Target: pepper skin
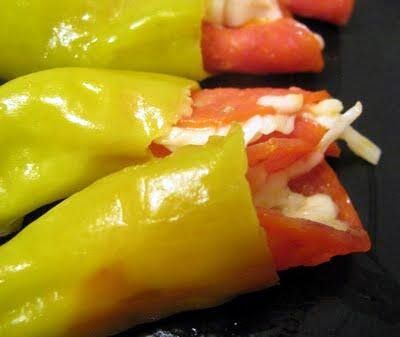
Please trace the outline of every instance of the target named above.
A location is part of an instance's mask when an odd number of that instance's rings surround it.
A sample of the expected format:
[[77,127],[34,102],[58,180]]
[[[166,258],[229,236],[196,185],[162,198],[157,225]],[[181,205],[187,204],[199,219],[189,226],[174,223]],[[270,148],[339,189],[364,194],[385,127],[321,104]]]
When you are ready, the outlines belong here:
[[70,0],[66,1],[40,0],[17,1],[13,0],[1,0],[0,5],[0,44],[2,48],[0,55],[0,77],[8,79],[43,69],[65,66],[95,67],[167,73],[186,77],[200,79],[206,75],[203,69],[200,42],[201,36],[201,24],[205,9],[204,0],[191,0],[189,6],[187,0],[148,0],[144,1],[130,0]]
[[132,325],[160,318],[177,312],[214,306],[236,295],[270,286],[276,282],[277,278],[263,229],[259,225],[246,178],[247,162],[241,132],[235,132],[228,137],[213,139],[207,146],[183,148],[167,158],[150,162],[142,166],[130,167],[100,180],[57,206],[26,228],[13,239],[0,248],[0,335],[10,337],[104,336],[119,331]]
[[31,211],[46,204],[66,197],[80,190],[99,178],[110,173],[148,158],[148,147],[154,139],[164,134],[190,107],[190,89],[197,87],[197,83],[165,75],[148,74],[118,71],[70,68],[72,69],[56,69],[33,74],[10,82],[0,87],[0,233],[4,235],[15,229],[15,221]]

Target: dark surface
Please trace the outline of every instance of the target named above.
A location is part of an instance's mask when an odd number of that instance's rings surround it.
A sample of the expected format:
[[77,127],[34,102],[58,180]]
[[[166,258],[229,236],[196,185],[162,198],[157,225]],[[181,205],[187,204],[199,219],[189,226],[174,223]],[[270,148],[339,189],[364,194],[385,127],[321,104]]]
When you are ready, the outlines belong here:
[[383,148],[384,154],[381,162],[376,169],[345,150],[341,159],[332,163],[349,192],[372,239],[373,247],[371,253],[337,258],[331,262],[316,268],[301,268],[281,273],[281,285],[261,292],[243,296],[221,307],[196,312],[180,314],[160,322],[136,328],[117,337],[233,336],[276,337],[286,336],[309,337],[400,337],[400,178],[398,172],[400,168],[399,150],[400,144],[400,92],[398,84],[400,73],[398,62],[400,58],[400,0],[364,0],[359,2],[356,13],[350,24],[343,29],[328,25],[307,21],[312,28],[323,35],[327,43],[326,55],[327,67],[323,74],[262,77],[238,76],[224,76],[207,80],[202,85],[206,87],[223,86],[253,87],[258,86],[284,86],[296,85],[309,89],[326,89],[349,105],[360,99],[364,102],[365,114],[356,124],[357,128],[376,142]]

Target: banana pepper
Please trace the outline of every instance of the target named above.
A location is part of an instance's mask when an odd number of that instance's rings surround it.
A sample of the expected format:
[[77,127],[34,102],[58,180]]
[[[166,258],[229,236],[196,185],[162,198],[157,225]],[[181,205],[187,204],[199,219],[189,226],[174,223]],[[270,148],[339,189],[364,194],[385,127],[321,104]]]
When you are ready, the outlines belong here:
[[0,249],[0,335],[10,337],[103,336],[120,331],[130,326],[160,318],[177,312],[214,306],[238,294],[259,289],[274,284],[277,279],[264,232],[259,225],[246,178],[247,160],[241,133],[237,131],[224,139],[215,137],[208,145],[200,147],[185,147],[165,159],[151,161],[143,165],[130,167],[106,177],[71,197],[31,224]]
[[0,78],[10,78],[40,70],[57,67],[94,67],[166,73],[202,80],[209,73],[244,73],[259,74],[305,72],[320,72],[324,65],[322,50],[324,46],[323,39],[291,17],[290,13],[276,0],[251,1],[213,0],[150,0],[146,1],[130,0],[72,0],[59,2],[51,0],[1,0],[0,5],[0,44],[3,48],[0,57]]
[[202,78],[205,74],[203,67],[200,42],[201,36],[201,26],[205,8],[204,0],[191,0],[189,5],[188,0],[148,0],[144,1],[130,0],[103,0],[99,1],[81,0],[58,1],[50,0],[31,0],[27,1],[1,0],[0,5],[0,24],[5,29],[0,29],[0,44],[3,48],[0,54],[0,77],[11,78],[43,69],[64,66],[100,67],[174,74],[192,78]]
[[194,82],[165,75],[147,74],[119,71],[72,68],[50,70],[34,74],[14,80],[0,87],[0,234],[6,234],[15,229],[17,220],[38,207],[66,197],[80,190],[97,179],[122,168],[144,160],[149,157],[148,147],[154,139],[164,134],[190,106],[190,89],[197,86]]

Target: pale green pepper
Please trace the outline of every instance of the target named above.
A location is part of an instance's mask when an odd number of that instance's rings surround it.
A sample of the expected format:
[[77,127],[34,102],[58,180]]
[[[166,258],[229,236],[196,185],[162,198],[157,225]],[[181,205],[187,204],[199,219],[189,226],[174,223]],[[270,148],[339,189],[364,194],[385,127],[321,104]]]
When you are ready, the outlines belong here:
[[43,0],[0,0],[0,45],[2,49],[0,55],[0,78],[12,78],[39,70],[64,66],[98,67],[167,73],[198,79],[205,76],[202,59],[200,42],[201,36],[201,27],[205,4],[203,0],[95,0],[71,0],[65,1]]
[[130,167],[100,180],[60,204],[26,228],[0,249],[0,336],[15,337],[70,337],[105,336],[133,325],[157,319],[177,312],[214,306],[238,294],[263,288],[276,282],[277,278],[263,229],[259,226],[246,177],[247,161],[241,131],[224,138],[215,138],[207,146],[183,148],[165,159],[152,161],[142,166]]
[[15,229],[16,221],[29,212],[43,205],[66,197],[80,190],[100,177],[148,158],[148,147],[152,141],[165,133],[190,107],[190,90],[198,85],[194,82],[169,76],[118,71],[72,68],[50,70],[34,74],[14,80],[0,87],[0,234],[6,234]]

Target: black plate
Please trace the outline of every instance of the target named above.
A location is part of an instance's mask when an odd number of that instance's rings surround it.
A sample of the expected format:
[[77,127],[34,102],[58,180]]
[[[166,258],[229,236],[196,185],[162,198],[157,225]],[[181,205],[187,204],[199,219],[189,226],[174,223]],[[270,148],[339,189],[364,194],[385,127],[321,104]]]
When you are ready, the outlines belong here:
[[241,336],[268,337],[288,336],[321,337],[335,336],[352,337],[400,337],[400,218],[400,179],[398,173],[400,169],[400,97],[399,83],[400,70],[400,0],[363,0],[358,3],[356,14],[349,25],[343,29],[324,24],[306,21],[312,28],[323,35],[327,43],[326,55],[327,67],[323,74],[262,77],[240,76],[223,76],[203,81],[203,87],[229,86],[251,87],[258,86],[284,86],[296,85],[309,89],[326,89],[349,105],[359,99],[363,101],[366,113],[356,124],[357,128],[376,142],[383,148],[384,154],[380,165],[376,169],[345,151],[341,159],[332,163],[349,192],[372,239],[373,247],[371,253],[336,258],[331,262],[315,268],[300,268],[280,274],[281,278],[280,286],[244,296],[217,308],[177,315],[159,322],[135,328],[117,337],[131,337]]

